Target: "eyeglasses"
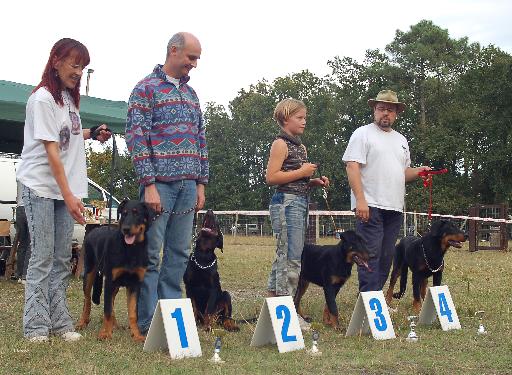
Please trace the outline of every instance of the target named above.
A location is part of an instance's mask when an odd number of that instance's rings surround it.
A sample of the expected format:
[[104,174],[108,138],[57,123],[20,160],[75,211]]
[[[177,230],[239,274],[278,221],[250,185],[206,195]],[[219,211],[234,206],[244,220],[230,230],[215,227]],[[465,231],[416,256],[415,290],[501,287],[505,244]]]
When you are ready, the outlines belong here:
[[384,112],[386,111],[390,113],[394,113],[396,112],[396,108],[384,107],[376,106],[378,107],[375,107],[376,110],[380,112]]

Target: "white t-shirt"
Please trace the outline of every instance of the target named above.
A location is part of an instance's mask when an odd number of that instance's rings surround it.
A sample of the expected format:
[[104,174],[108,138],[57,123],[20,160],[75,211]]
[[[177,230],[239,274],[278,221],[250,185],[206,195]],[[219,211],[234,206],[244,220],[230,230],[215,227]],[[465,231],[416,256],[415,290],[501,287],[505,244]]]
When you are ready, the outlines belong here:
[[59,106],[46,88],[41,87],[28,98],[26,110],[26,117],[24,131],[24,144],[21,156],[22,160],[17,168],[17,178],[21,183],[35,191],[38,196],[45,198],[63,200],[61,192],[51,171],[46,150],[42,141],[54,141],[59,143],[60,157],[70,189],[77,198],[86,198],[88,187],[87,181],[84,142],[80,118],[72,99],[65,89],[62,93],[65,105]]
[[167,80],[172,83],[177,87],[175,88],[179,88],[180,79],[179,78],[175,78],[171,76],[167,75],[166,76]]
[[[405,170],[411,165],[408,142],[404,136],[394,130],[388,132],[381,130],[376,124],[372,123],[355,129],[343,156],[343,162],[353,161],[361,164],[361,178],[365,197],[369,206],[403,212],[405,191]],[[355,209],[356,203],[353,191],[351,191],[351,209]]]

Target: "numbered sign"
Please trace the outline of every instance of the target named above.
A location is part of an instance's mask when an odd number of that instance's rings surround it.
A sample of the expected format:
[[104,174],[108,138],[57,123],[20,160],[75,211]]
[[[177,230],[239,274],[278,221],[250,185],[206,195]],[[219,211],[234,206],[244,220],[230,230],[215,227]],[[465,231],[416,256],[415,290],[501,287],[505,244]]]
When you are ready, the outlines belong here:
[[418,324],[430,325],[435,321],[436,317],[438,318],[442,329],[445,331],[453,329],[461,329],[461,327],[451,295],[447,285],[443,286],[429,287],[427,291],[426,297],[423,303],[418,322]]
[[259,346],[277,343],[278,349],[280,353],[291,351],[304,348],[304,342],[294,304],[291,296],[282,296],[280,297],[266,298],[261,310],[255,330],[251,342],[251,346]]
[[369,334],[371,332],[373,337],[378,340],[391,339],[396,337],[389,313],[387,305],[382,291],[371,291],[369,292],[361,292],[357,300],[349,325],[347,329],[346,336],[351,336],[363,334]]
[[171,358],[175,359],[187,357],[197,357],[202,355],[199,339],[191,302],[187,297],[183,299],[166,299],[158,301],[144,345],[143,350],[146,351],[164,350],[168,347]]

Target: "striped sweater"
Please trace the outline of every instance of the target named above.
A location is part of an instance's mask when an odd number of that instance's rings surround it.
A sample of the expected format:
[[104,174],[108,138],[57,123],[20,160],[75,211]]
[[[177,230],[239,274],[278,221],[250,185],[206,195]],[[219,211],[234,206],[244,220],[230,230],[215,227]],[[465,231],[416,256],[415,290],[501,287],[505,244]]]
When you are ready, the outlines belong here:
[[182,77],[178,88],[172,83],[168,81],[161,65],[157,65],[152,73],[139,82],[133,90],[129,100],[126,128],[126,142],[133,161],[134,167],[140,183],[145,186],[159,181],[164,182],[191,179],[203,184],[207,184],[209,173],[208,156],[203,119],[198,98],[194,90],[187,84],[189,77]]

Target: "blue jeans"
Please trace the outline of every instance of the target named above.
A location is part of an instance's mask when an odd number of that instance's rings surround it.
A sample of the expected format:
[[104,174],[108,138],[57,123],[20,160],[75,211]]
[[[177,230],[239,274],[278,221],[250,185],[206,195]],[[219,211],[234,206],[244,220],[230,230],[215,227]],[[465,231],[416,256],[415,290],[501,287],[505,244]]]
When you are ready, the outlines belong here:
[[[195,207],[197,198],[196,180],[183,180],[168,183],[156,182],[156,187],[159,193],[162,207],[166,212],[159,216],[152,224],[147,232],[149,263],[138,297],[138,322],[139,328],[144,334],[149,328],[158,299],[173,299],[182,298],[181,282],[188,262],[194,215],[194,210],[188,210]],[[144,188],[142,186],[139,199],[144,200]],[[160,255],[163,245],[163,252],[162,259]],[[190,211],[184,215],[184,211]]]
[[47,336],[51,334],[59,335],[74,330],[74,325],[67,306],[66,292],[70,275],[70,267],[72,236],[74,221],[68,211],[64,201],[38,197],[33,190],[23,186],[22,191],[22,197],[25,208],[30,236],[31,255],[29,260],[26,278],[24,311],[23,322],[24,336],[28,338],[36,336]]
[[396,242],[403,218],[403,214],[397,211],[380,209],[381,208],[369,207],[370,211],[370,217],[368,222],[356,221],[356,232],[362,236],[365,241],[370,257],[368,264],[373,272],[368,272],[366,268],[359,266],[358,269],[359,289],[361,292],[368,291],[377,291],[382,290],[387,280],[395,251]]
[[298,283],[298,279],[300,272],[302,250],[303,252],[308,206],[308,200],[306,196],[302,196],[280,192],[276,192],[273,196],[269,208],[271,221],[273,230],[277,237],[277,244],[276,255],[272,265],[268,280],[267,288],[269,292],[273,292],[279,295],[294,295]]

